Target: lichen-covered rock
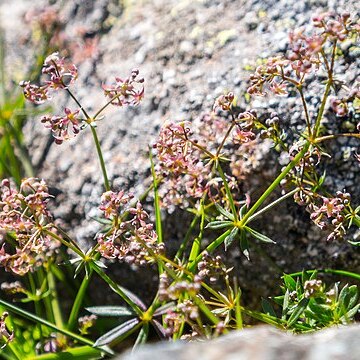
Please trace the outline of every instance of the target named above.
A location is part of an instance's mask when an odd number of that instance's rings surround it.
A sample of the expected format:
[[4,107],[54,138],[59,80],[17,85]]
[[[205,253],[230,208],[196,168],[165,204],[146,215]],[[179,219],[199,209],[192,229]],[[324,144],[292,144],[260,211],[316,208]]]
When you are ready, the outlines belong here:
[[294,335],[277,330],[271,327],[261,326],[230,333],[215,340],[187,343],[179,341],[174,343],[161,343],[154,345],[147,345],[134,352],[128,352],[116,358],[118,360],[149,360],[155,358],[159,360],[187,360],[191,359],[214,360],[297,360],[321,360],[338,359],[355,360],[359,359],[360,349],[360,344],[358,340],[360,329],[359,325],[347,326],[349,327],[332,328],[306,335]]

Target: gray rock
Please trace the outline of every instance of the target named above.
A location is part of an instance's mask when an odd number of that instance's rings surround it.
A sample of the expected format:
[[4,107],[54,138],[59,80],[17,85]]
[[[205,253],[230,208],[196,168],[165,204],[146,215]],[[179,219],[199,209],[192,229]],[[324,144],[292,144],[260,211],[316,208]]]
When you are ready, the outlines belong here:
[[283,332],[271,327],[261,326],[234,332],[211,341],[198,341],[187,343],[179,341],[174,343],[162,343],[154,345],[147,345],[132,353],[130,351],[118,357],[117,360],[150,360],[155,358],[159,360],[187,360],[191,359],[212,360],[314,360],[359,360],[360,344],[359,340],[360,328],[359,324],[346,327],[332,328],[306,335],[293,335],[289,333]]

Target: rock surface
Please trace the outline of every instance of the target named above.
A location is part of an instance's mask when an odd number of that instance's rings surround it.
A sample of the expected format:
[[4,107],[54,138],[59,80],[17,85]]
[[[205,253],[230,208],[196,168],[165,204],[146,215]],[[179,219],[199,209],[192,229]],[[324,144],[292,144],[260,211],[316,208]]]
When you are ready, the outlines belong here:
[[[255,62],[258,57],[266,57],[286,50],[289,30],[309,23],[313,15],[328,9],[347,10],[356,14],[356,0],[279,0],[249,0],[245,1],[225,0],[180,1],[176,0],[129,1],[125,7],[118,0],[84,1],[59,0],[55,1],[3,0],[0,5],[0,14],[7,38],[7,60],[9,72],[19,73],[35,51],[24,44],[19,47],[19,40],[24,32],[22,13],[31,8],[40,9],[51,3],[64,23],[63,35],[72,38],[81,30],[87,32],[89,38],[97,38],[96,49],[83,58],[79,55],[79,82],[74,90],[79,96],[84,106],[94,111],[105,102],[101,94],[101,82],[110,83],[115,76],[126,76],[133,67],[139,67],[146,80],[146,98],[138,109],[112,109],[98,128],[110,175],[115,188],[131,190],[138,195],[150,184],[149,175],[148,146],[153,142],[164,119],[181,120],[192,120],[205,111],[209,111],[215,98],[228,89],[239,95],[240,107],[249,108],[242,95],[246,91],[248,74],[243,68]],[[254,300],[267,295],[275,285],[272,280],[283,272],[291,272],[324,267],[342,268],[356,272],[360,272],[359,251],[344,241],[327,243],[323,234],[310,222],[308,214],[288,201],[256,223],[256,227],[277,241],[276,247],[259,245],[252,249],[252,259],[249,263],[234,246],[226,255],[233,264],[245,297]],[[58,193],[54,213],[83,247],[87,247],[97,229],[92,217],[98,214],[97,208],[102,191],[101,176],[90,132],[85,130],[75,140],[65,143],[60,147],[51,142],[49,132],[35,119],[26,125],[26,134],[38,175],[48,180]],[[328,186],[336,191],[345,188],[353,194],[354,202],[359,204],[360,194],[356,179],[360,176],[359,166],[351,155],[345,162],[343,152],[350,154],[358,149],[358,142],[348,139],[335,144],[343,151],[335,154],[333,163],[328,166]],[[242,185],[254,200],[272,180],[283,164],[282,158],[266,146],[258,147],[249,175]],[[302,111],[298,100],[294,97],[255,99],[251,106],[265,114],[276,109],[286,125],[299,129],[303,126]],[[180,212],[166,218],[167,228],[171,229],[166,242],[171,249],[183,237],[187,217]],[[341,72],[350,83],[357,77],[359,60],[354,57],[342,64]],[[137,290],[136,273],[127,269],[123,285]],[[59,111],[70,102],[68,98],[61,98],[52,105]],[[314,112],[320,97],[309,98],[310,110]]]
[[293,335],[285,333],[270,327],[261,326],[230,333],[230,334],[211,341],[187,343],[179,342],[165,344],[147,345],[132,353],[129,351],[115,359],[119,360],[148,360],[156,358],[158,360],[187,360],[191,359],[212,360],[301,360],[355,360],[359,359],[360,349],[359,335],[360,329],[359,325],[340,328],[333,328],[306,335]]

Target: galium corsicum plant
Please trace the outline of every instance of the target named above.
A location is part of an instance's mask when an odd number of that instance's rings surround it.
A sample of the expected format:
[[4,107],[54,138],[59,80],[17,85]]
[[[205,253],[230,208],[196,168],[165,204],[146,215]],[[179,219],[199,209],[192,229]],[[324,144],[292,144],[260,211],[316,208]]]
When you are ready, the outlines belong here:
[[[336,15],[328,14],[314,18],[314,33],[297,30],[290,34],[290,52],[286,55],[269,59],[257,68],[250,78],[249,95],[264,95],[268,92],[285,96],[290,89],[296,91],[303,106],[304,128],[291,145],[286,142],[286,130],[275,112],[263,121],[254,110],[241,112],[234,106],[235,95],[231,92],[216,99],[212,112],[193,122],[165,122],[150,154],[153,184],[139,200],[121,189],[114,189],[108,176],[97,133],[98,121],[108,106],[138,106],[144,95],[144,80],[135,68],[126,79],[116,78],[114,85],[102,85],[108,101],[94,114],[87,111],[73,92],[72,85],[78,78],[77,68],[55,53],[46,58],[42,71],[44,80],[39,86],[25,80],[21,84],[26,99],[40,105],[60,92],[65,92],[74,100],[75,108],[65,108],[63,115],[45,115],[40,120],[52,133],[58,146],[85,131],[91,131],[103,176],[104,193],[99,200],[103,229],[95,236],[95,245],[83,250],[53,219],[48,204],[52,197],[44,180],[25,178],[19,188],[14,187],[11,180],[5,179],[1,182],[0,223],[1,248],[0,263],[5,270],[21,278],[15,282],[2,284],[2,290],[15,297],[17,301],[34,305],[25,309],[0,299],[0,306],[4,310],[0,323],[0,329],[5,346],[0,355],[7,359],[61,359],[63,350],[74,358],[99,358],[113,354],[112,348],[131,335],[136,335],[134,348],[146,342],[149,335],[156,332],[161,339],[182,339],[211,338],[244,326],[243,315],[295,332],[313,331],[328,326],[352,322],[359,308],[357,287],[337,284],[329,288],[316,276],[319,271],[360,279],[360,275],[342,270],[322,269],[284,276],[283,295],[273,298],[281,310],[275,310],[269,301],[263,300],[263,312],[252,311],[242,306],[239,280],[231,277],[231,269],[215,251],[224,245],[226,251],[237,243],[245,257],[250,258],[249,245],[255,241],[276,243],[252,224],[254,220],[291,197],[310,213],[310,219],[325,232],[324,241],[343,241],[349,228],[360,226],[359,207],[352,203],[350,194],[341,188],[334,194],[324,188],[324,176],[318,174],[317,168],[324,156],[324,144],[338,137],[360,138],[360,124],[355,124],[353,133],[328,134],[323,122],[328,104],[341,119],[359,102],[359,89],[350,90],[345,84],[340,84],[346,91],[346,97],[337,98],[339,85],[336,75],[336,63],[343,55],[338,44],[359,35],[359,24],[351,20],[349,14]],[[265,137],[273,142],[275,148],[287,153],[290,160],[260,197],[254,200],[242,194],[237,186],[246,174],[245,160],[236,155],[245,152],[250,156]],[[158,290],[154,299],[145,301],[115,282],[106,272],[106,259],[123,262],[136,266],[140,274],[143,267],[156,266],[158,273]],[[167,234],[162,231],[162,209],[180,207],[193,213],[193,219],[176,255],[170,258],[166,252]],[[119,296],[119,306],[92,306],[84,308],[84,300],[89,283],[96,274]],[[321,101],[315,114],[309,113],[306,99],[308,76],[316,76],[319,68],[327,74]],[[79,287],[75,290],[69,314],[59,300],[57,281],[69,285],[63,262],[72,265],[73,275],[83,278]],[[112,319],[118,324],[93,341],[91,331],[98,317]],[[140,202],[153,193],[155,225]],[[283,194],[271,203],[266,201],[280,186]]]

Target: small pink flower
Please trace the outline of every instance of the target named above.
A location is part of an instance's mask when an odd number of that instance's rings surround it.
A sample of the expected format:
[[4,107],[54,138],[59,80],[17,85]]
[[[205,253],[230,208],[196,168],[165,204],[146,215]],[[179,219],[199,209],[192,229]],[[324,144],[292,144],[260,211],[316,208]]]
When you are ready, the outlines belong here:
[[116,77],[115,80],[115,84],[110,86],[106,85],[102,86],[106,97],[108,97],[111,99],[115,99],[110,103],[116,106],[124,106],[128,105],[137,106],[141,101],[144,95],[144,85],[143,87],[144,79],[142,78],[138,78],[139,70],[133,69],[129,78],[123,79]]
[[41,104],[50,99],[48,87],[47,85],[43,86],[39,86],[31,84],[30,83],[29,81],[22,81],[18,84],[23,88],[24,95],[27,100],[33,103],[37,104]]
[[65,114],[63,117],[59,116],[53,116],[45,115],[41,117],[41,121],[46,128],[51,128],[52,132],[56,144],[62,144],[63,141],[70,139],[76,136],[80,131],[80,124],[81,120],[77,117],[79,113],[79,110],[72,111],[66,107],[64,110]]
[[235,134],[233,135],[233,139],[235,143],[241,144],[243,143],[247,143],[254,140],[255,138],[255,134],[251,131],[245,131],[238,127],[235,130]]
[[230,92],[226,95],[222,95],[218,97],[215,101],[213,108],[213,111],[215,111],[219,108],[224,111],[228,111],[231,110],[232,103],[234,99],[234,94],[231,92]]

